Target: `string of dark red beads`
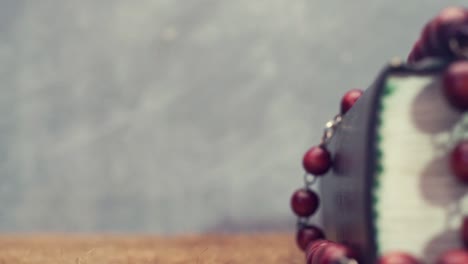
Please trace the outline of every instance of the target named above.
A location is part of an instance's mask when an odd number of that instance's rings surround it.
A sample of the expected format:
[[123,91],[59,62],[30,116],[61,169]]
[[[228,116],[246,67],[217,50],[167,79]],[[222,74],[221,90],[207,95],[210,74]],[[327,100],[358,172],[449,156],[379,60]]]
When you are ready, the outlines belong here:
[[363,92],[357,88],[346,93],[341,102],[341,114],[337,115],[333,120],[327,123],[322,139],[319,145],[310,148],[303,157],[302,163],[305,171],[304,179],[305,185],[304,187],[295,191],[291,198],[291,207],[293,211],[298,217],[298,230],[296,236],[297,246],[306,253],[307,264],[357,264],[357,254],[348,246],[326,240],[323,231],[318,227],[307,223],[308,219],[316,212],[319,207],[320,201],[319,196],[312,190],[317,178],[326,174],[332,166],[332,158],[326,147],[327,141],[331,138],[334,128],[338,125],[341,120],[341,116],[347,112],[359,98]]
[[416,62],[428,57],[459,58],[468,58],[468,12],[466,8],[460,7],[449,7],[444,9],[434,18],[426,24],[421,33],[419,40],[416,41],[408,57],[408,63]]
[[[337,116],[327,124],[320,144],[309,149],[303,157],[303,166],[306,172],[304,177],[305,187],[296,191],[291,198],[291,208],[298,217],[298,229],[296,238],[299,248],[306,252],[306,264],[356,264],[360,261],[355,251],[348,246],[326,240],[323,231],[318,227],[308,224],[308,220],[318,209],[320,202],[318,195],[311,188],[315,183],[317,178],[325,175],[332,166],[332,157],[326,148],[326,144],[333,134],[334,129],[339,123],[342,117],[362,95],[362,91],[356,89],[346,93],[341,102],[341,114]],[[456,109],[463,112],[468,111],[468,60],[468,9],[461,7],[450,7],[443,10],[424,27],[420,38],[415,44],[408,57],[408,62],[413,63],[431,57],[445,58],[454,61],[447,69],[443,77],[443,91],[449,103]],[[454,148],[450,155],[450,168],[457,180],[464,184],[468,184],[468,139],[460,141]],[[439,257],[436,264],[468,264],[468,216],[464,216],[460,230],[461,239],[466,248],[462,249],[453,249],[446,252]],[[424,264],[419,259],[404,252],[391,252],[379,257],[378,264]]]

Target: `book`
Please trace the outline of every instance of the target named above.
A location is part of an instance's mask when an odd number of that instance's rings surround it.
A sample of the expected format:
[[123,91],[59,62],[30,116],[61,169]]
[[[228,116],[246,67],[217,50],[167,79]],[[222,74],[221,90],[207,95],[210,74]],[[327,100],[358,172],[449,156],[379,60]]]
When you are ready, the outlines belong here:
[[365,263],[373,263],[377,257],[386,252],[401,251],[409,253],[432,264],[444,252],[450,249],[463,247],[460,237],[460,228],[463,215],[468,215],[468,197],[465,185],[461,183],[453,176],[449,166],[449,154],[458,141],[468,136],[468,116],[452,107],[446,99],[442,91],[441,76],[451,62],[438,59],[427,59],[413,64],[391,63],[385,68],[372,86],[368,88],[352,108],[343,116],[327,146],[334,160],[333,169],[321,182],[321,191],[324,228],[328,239],[357,247],[362,253]]

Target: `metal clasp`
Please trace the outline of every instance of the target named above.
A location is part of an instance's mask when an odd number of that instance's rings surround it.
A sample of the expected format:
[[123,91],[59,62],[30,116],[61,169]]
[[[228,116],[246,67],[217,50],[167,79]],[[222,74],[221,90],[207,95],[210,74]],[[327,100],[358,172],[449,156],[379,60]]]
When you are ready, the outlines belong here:
[[342,115],[338,114],[331,120],[326,123],[322,137],[320,143],[320,145],[324,145],[328,143],[329,141],[333,136],[335,132],[337,126],[341,123],[342,119]]

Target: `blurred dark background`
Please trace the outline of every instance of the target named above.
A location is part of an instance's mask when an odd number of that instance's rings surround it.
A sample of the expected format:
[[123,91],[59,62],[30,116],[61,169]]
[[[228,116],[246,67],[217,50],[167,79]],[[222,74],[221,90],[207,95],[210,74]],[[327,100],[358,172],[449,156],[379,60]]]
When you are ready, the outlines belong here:
[[322,1],[256,0],[221,1],[217,0],[112,0],[41,1],[1,0],[0,9],[0,232],[49,231],[86,232],[144,232],[170,234],[186,232],[255,231],[292,230],[295,220],[289,210],[289,194],[302,183],[301,156],[308,147],[319,140],[323,123],[337,112],[341,95],[348,89],[368,86],[385,63],[395,55],[405,58],[424,23],[447,4],[461,4],[467,1],[387,0]]

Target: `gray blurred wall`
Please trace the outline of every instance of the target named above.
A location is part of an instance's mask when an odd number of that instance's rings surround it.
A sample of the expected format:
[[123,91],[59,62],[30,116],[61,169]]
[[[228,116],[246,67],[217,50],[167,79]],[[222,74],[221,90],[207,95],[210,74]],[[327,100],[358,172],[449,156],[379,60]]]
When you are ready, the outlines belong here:
[[212,0],[114,0],[38,1],[0,0],[0,231],[141,232],[170,234],[188,232],[292,230],[295,221],[289,209],[289,195],[301,182],[301,156],[308,146],[318,141],[323,123],[337,111],[341,94],[351,88],[368,86],[390,57],[406,55],[423,24],[448,1],[407,0],[321,0],[220,1]]

